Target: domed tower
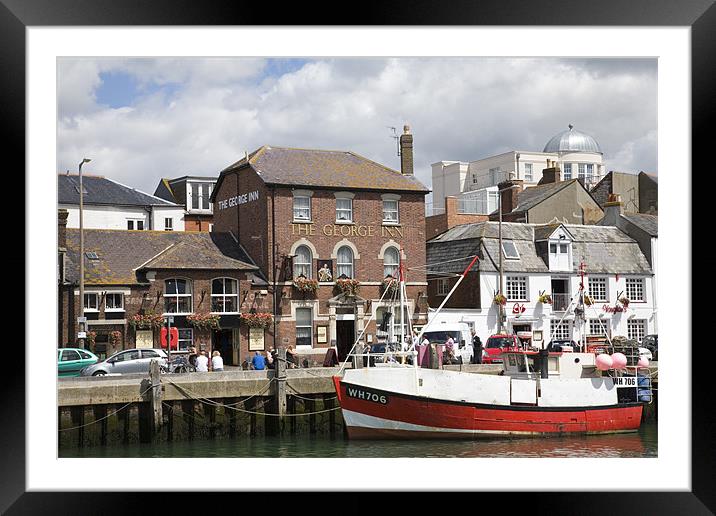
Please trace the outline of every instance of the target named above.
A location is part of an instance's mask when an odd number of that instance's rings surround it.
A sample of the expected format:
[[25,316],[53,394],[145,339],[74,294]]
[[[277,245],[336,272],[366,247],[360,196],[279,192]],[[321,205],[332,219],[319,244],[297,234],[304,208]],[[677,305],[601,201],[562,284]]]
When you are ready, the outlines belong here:
[[543,152],[547,153],[556,154],[562,173],[562,179],[567,180],[579,178],[583,181],[585,188],[590,189],[604,176],[603,153],[599,144],[592,136],[575,129],[573,125],[569,124],[568,129],[552,137],[545,146]]

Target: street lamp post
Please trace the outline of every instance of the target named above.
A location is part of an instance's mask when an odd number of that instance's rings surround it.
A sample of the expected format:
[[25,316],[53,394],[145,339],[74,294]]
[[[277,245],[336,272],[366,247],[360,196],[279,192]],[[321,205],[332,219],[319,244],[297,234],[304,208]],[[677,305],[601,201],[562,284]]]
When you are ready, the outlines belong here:
[[[82,172],[82,165],[91,161],[91,159],[85,158],[80,162],[78,171],[79,175],[79,193],[80,197],[79,212],[80,246],[79,260],[80,264],[80,270],[79,274],[80,278],[80,319],[82,326],[82,331],[86,336],[87,325],[84,316],[84,246],[83,223],[83,195]],[[78,339],[80,348],[85,348],[85,336]]]

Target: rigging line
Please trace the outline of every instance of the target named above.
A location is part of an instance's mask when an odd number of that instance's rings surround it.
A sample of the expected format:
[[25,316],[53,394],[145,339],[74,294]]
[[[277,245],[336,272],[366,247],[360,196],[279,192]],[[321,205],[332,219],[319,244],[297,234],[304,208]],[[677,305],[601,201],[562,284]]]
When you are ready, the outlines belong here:
[[[67,431],[81,428],[89,426],[108,418],[113,415],[119,412],[125,408],[133,403],[138,403],[134,401],[131,401],[124,405],[118,409],[104,416],[89,423],[69,428],[59,429],[59,431]],[[149,388],[142,392],[141,392],[139,396],[142,396],[151,390],[154,386],[150,386]]]

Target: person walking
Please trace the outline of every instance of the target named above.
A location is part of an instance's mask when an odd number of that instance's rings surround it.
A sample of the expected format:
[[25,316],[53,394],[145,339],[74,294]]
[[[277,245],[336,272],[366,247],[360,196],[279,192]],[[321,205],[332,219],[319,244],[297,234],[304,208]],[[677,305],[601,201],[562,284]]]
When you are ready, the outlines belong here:
[[265,359],[263,355],[258,351],[256,351],[254,356],[252,359],[252,363],[254,370],[264,370],[266,366]]
[[443,363],[451,364],[453,362],[454,354],[454,340],[451,335],[448,335],[448,338],[445,344],[445,353],[443,357]]
[[215,350],[212,354],[212,370],[215,371],[223,371],[224,369],[223,359],[219,351]]
[[196,360],[196,372],[208,372],[208,365],[209,361],[205,351],[202,350]]
[[480,338],[476,333],[476,331],[473,327],[471,330],[472,339],[473,355],[472,363],[477,364],[482,364],[482,359],[483,345]]

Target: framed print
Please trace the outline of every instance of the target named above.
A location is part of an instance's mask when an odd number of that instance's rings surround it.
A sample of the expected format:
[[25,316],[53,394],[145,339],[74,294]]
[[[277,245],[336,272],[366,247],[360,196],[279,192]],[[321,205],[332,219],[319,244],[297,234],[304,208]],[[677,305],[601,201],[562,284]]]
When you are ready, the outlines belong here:
[[[551,512],[667,513],[704,514],[714,510],[711,391],[713,383],[691,322],[691,238],[703,217],[690,217],[690,207],[709,206],[705,175],[713,111],[716,11],[710,0],[602,2],[457,2],[442,6],[420,1],[404,9],[367,5],[355,12],[349,27],[310,17],[301,6],[286,6],[267,19],[259,8],[220,1],[209,7],[188,1],[150,3],[5,0],[0,13],[5,138],[14,152],[11,167],[26,174],[26,298],[52,291],[50,317],[27,302],[25,359],[5,376],[2,512],[23,515],[55,506],[59,512],[81,514],[88,507],[119,507],[125,512],[146,510],[146,497],[101,491],[178,490],[177,479],[192,478],[192,489],[257,491],[276,473],[275,457],[292,490],[337,489],[346,487],[337,475],[326,477],[321,458],[362,479],[359,489],[481,491],[477,496],[504,502],[504,489],[529,492],[511,494],[516,508],[549,507]],[[470,311],[443,307],[457,326],[486,320],[483,341],[498,331],[494,303],[480,295],[498,289],[500,271],[509,278],[505,288],[525,305],[524,321],[539,328],[533,340],[549,341],[553,327],[571,339],[578,326],[559,327],[579,283],[555,277],[583,259],[596,281],[601,271],[605,293],[631,292],[624,311],[614,315],[612,335],[642,339],[661,333],[661,363],[652,364],[658,388],[651,421],[630,434],[451,440],[426,447],[399,440],[365,446],[343,437],[346,425],[332,377],[346,378],[360,368],[299,367],[287,369],[287,411],[299,407],[316,418],[301,426],[334,432],[306,446],[277,402],[272,371],[244,371],[230,360],[238,338],[215,339],[217,313],[236,315],[247,292],[261,297],[272,324],[252,329],[235,354],[289,346],[299,334],[325,344],[329,331],[344,352],[365,334],[369,343],[385,275],[406,259],[408,313],[417,326],[432,332],[430,319],[442,304],[431,297],[440,276],[453,278],[451,261],[477,255],[481,284],[469,291]],[[76,345],[71,324],[80,314],[80,291],[99,278],[132,291],[111,301],[114,318],[99,317],[122,329],[125,347],[132,316],[150,309],[160,316],[168,305],[192,323],[196,342],[215,343],[225,362],[225,372],[145,374],[100,378],[58,378],[58,351]],[[590,241],[578,238],[604,216],[600,194],[583,185],[624,169],[651,175],[650,191],[662,191],[658,276],[643,247],[657,239],[621,236],[610,241],[640,253],[644,282],[633,271],[619,276],[596,269],[597,254],[619,264],[627,257],[606,247],[587,252]],[[140,209],[100,218],[121,228],[95,228],[88,203],[82,229],[71,205],[58,202],[62,192],[91,196],[92,182],[105,180],[155,200],[153,217]],[[330,283],[344,270],[360,282],[360,297],[336,299],[335,288],[320,284],[295,307],[282,257],[298,247],[319,283]],[[539,207],[522,216],[517,189],[555,189],[557,183],[573,185],[579,201],[555,203],[559,212],[537,223]],[[125,385],[142,376],[125,399],[85,407],[67,400],[75,386]],[[551,152],[547,143],[576,130],[594,137],[602,162]],[[240,394],[208,399],[203,387],[218,380],[255,382]],[[188,425],[181,404],[197,409],[192,439],[146,439]],[[491,245],[489,231],[469,233],[475,224],[515,231],[509,243]],[[105,442],[126,412],[131,418],[127,442],[109,446]],[[255,431],[275,431],[265,447],[246,445],[253,418]],[[361,224],[402,230],[377,232],[374,241],[351,231]],[[316,234],[290,234],[295,219],[316,224]],[[551,257],[549,227],[564,225],[565,253],[557,236]],[[314,349],[301,350],[294,363],[322,364]],[[549,160],[556,160],[562,175],[539,184]],[[479,167],[473,163],[509,153],[509,165]],[[136,475],[137,468],[153,470],[160,459],[173,475]],[[198,428],[211,422],[222,427],[207,444]],[[464,362],[444,365],[459,374],[482,366]],[[334,320],[337,309],[354,308],[355,319]],[[249,432],[229,431],[229,420],[246,421]],[[554,303],[535,303],[537,288],[551,294]],[[301,389],[320,375],[320,394]],[[440,257],[428,249],[428,242],[446,242]],[[514,199],[496,186],[513,181]],[[546,280],[537,286],[530,275],[537,267]],[[615,471],[648,471],[649,475],[618,475]],[[524,244],[544,236],[545,248]],[[322,226],[345,228],[328,236]],[[138,336],[131,352],[149,342]],[[534,389],[519,392],[531,404]],[[368,167],[380,180],[367,181]],[[475,233],[486,241],[472,246]]]

